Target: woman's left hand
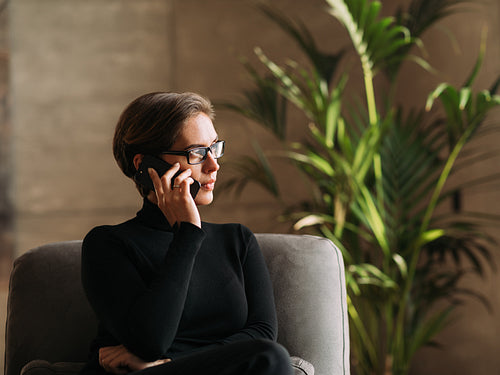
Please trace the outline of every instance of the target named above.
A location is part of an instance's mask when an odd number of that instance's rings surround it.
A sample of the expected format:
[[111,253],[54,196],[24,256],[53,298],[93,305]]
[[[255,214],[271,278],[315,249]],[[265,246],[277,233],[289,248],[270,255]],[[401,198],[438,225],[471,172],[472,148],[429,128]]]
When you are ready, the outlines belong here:
[[117,346],[113,346],[103,347],[99,349],[99,363],[107,372],[120,375],[130,373],[128,372],[136,371],[166,363],[172,361],[169,359],[162,359],[152,362],[146,362],[130,352],[122,344]]

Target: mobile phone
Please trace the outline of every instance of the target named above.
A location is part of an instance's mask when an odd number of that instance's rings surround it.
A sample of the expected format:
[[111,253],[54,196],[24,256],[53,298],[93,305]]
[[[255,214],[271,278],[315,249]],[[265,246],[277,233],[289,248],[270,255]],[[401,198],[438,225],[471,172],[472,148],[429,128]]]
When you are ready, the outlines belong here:
[[[148,171],[149,167],[155,169],[158,174],[160,178],[173,166],[161,159],[151,155],[144,155],[143,159],[136,174],[134,178],[137,182],[153,191],[155,190],[153,182],[150,177]],[[194,200],[200,188],[200,183],[196,180],[193,179],[194,182],[190,185],[190,193]],[[173,187],[174,184],[174,179],[183,171],[179,170],[173,177],[171,183]]]

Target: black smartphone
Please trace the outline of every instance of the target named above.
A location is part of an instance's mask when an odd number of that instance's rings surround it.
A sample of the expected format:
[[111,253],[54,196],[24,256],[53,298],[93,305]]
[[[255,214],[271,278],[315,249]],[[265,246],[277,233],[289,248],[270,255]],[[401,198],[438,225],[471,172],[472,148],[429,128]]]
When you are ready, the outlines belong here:
[[[144,155],[143,159],[135,176],[135,180],[142,185],[154,191],[154,187],[153,182],[150,177],[148,171],[149,167],[155,169],[158,174],[160,178],[173,166],[161,159],[151,155]],[[190,185],[190,193],[194,200],[200,188],[200,183],[196,180],[192,179],[195,181]],[[172,179],[172,186],[173,186],[175,178],[183,171],[179,170]]]

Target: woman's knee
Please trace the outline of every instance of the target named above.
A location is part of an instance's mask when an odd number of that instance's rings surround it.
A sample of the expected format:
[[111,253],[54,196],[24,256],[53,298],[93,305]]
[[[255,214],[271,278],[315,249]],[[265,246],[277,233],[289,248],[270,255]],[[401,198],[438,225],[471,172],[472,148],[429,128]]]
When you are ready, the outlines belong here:
[[259,363],[260,371],[263,371],[262,374],[266,374],[273,375],[277,374],[282,375],[287,375],[292,374],[292,370],[290,356],[287,350],[281,345],[275,342],[268,340],[256,340],[255,344],[257,349],[256,358]]

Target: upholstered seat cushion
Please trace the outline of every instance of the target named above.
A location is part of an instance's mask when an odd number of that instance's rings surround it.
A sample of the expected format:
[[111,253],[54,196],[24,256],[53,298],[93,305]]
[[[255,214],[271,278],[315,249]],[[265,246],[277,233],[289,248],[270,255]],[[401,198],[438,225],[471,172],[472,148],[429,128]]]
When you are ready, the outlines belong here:
[[21,375],[78,375],[84,366],[84,363],[78,362],[61,362],[51,363],[45,360],[33,360],[24,366],[21,371]]

